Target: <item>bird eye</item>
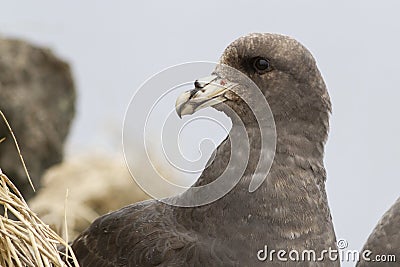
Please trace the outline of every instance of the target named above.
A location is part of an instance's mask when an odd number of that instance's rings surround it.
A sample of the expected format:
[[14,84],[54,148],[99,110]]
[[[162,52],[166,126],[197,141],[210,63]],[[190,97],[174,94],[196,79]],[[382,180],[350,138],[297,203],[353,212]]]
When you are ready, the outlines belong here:
[[271,70],[271,68],[269,60],[261,57],[258,57],[253,60],[253,66],[256,71],[260,74],[266,73],[267,72]]

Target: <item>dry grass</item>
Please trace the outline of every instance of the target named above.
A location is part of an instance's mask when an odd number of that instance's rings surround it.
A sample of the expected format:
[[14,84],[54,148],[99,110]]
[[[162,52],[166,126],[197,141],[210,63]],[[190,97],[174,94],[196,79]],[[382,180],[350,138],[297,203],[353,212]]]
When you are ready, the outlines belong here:
[[[135,202],[149,198],[134,182],[129,173],[122,159],[99,153],[100,154],[77,155],[67,159],[62,163],[53,167],[47,171],[42,180],[42,188],[39,189],[35,197],[29,201],[30,208],[45,222],[61,236],[70,240],[74,239],[78,234],[88,227],[93,220],[101,215]],[[68,204],[67,229],[64,222],[65,219],[63,207],[65,200],[65,193],[68,189]]]
[[[46,174],[43,180],[43,186],[30,202],[28,206],[19,191],[5,174],[0,170],[0,211],[3,206],[3,212],[0,216],[0,266],[79,266],[71,248],[68,244],[68,238],[73,238],[89,225],[91,221],[100,215],[129,204],[149,198],[133,181],[122,159],[118,159],[105,155],[91,155],[87,156],[76,156],[50,169]],[[7,126],[13,138],[22,164],[25,169],[28,179],[30,179],[16,139],[4,115],[0,109],[0,114]],[[66,192],[69,192],[68,206],[70,211],[67,217],[66,210]],[[56,249],[61,246],[65,247],[65,252],[61,253]],[[71,255],[67,262],[62,261],[65,255]],[[5,139],[0,137],[0,143]],[[175,177],[172,173],[168,177]],[[65,240],[59,236],[65,236]],[[144,176],[146,171],[144,167]]]
[[[0,266],[16,266],[20,267],[27,266],[39,267],[62,266],[79,266],[72,250],[67,241],[64,240],[52,230],[49,226],[42,222],[39,218],[28,206],[22,195],[12,182],[0,169],[0,208],[2,208],[2,214],[0,214]],[[19,148],[17,141],[10,125],[0,109],[0,114],[8,128],[12,136],[21,161],[33,190],[34,190],[31,180]],[[64,253],[58,252],[57,245],[62,245],[65,249]],[[5,139],[0,138],[0,143]],[[61,257],[66,258],[65,262]]]
[[4,208],[4,213],[0,217],[0,265],[3,266],[68,266],[79,266],[76,260],[73,256],[73,264],[67,263],[63,261],[57,248],[57,245],[64,245],[69,255],[74,255],[68,244],[47,225],[42,222],[30,209],[18,190],[4,173],[0,171],[0,203]]

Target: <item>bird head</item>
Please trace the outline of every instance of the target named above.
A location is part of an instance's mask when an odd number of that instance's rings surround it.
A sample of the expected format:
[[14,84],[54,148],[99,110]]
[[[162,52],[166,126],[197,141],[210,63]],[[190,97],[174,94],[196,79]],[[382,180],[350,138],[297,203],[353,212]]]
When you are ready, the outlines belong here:
[[[227,47],[221,57],[219,63],[211,76],[199,79],[194,82],[194,89],[181,94],[176,101],[176,110],[179,116],[191,114],[203,108],[211,106],[228,114],[227,108],[233,110],[241,119],[250,118],[252,111],[242,102],[243,98],[252,99],[251,94],[253,94],[249,89],[251,83],[255,84],[262,93],[269,105],[276,121],[298,120],[312,123],[324,114],[324,121],[327,120],[330,110],[330,102],[326,87],[312,55],[304,46],[294,39],[284,35],[264,33],[256,33],[239,38]],[[239,72],[245,75],[238,75]]]

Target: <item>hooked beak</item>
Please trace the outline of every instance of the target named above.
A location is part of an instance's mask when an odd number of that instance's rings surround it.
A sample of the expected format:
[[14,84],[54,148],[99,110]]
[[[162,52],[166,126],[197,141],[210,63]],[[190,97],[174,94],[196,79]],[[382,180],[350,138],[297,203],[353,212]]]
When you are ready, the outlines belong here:
[[187,91],[183,93],[177,98],[175,106],[177,114],[180,118],[185,115],[190,115],[201,109],[212,106],[225,101],[228,100],[226,93],[235,86],[238,84],[233,83],[225,79],[219,77],[215,75],[206,77],[196,80],[194,83],[195,88],[191,90]]

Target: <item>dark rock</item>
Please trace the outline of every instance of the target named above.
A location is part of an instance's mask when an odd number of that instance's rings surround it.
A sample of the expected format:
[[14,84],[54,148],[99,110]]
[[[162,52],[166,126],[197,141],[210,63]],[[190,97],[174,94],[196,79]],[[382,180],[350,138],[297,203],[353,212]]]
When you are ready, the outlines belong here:
[[[0,108],[9,122],[16,137],[31,177],[36,188],[40,187],[40,180],[45,171],[54,164],[61,162],[63,155],[63,146],[75,112],[75,89],[69,65],[57,57],[48,49],[35,46],[20,40],[0,38]],[[0,122],[0,138],[7,137],[0,145],[0,167],[16,185],[26,199],[32,197],[34,193],[29,183],[19,158],[13,139],[4,122]]]

